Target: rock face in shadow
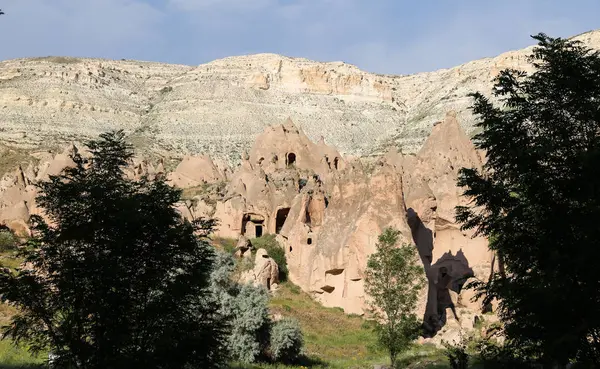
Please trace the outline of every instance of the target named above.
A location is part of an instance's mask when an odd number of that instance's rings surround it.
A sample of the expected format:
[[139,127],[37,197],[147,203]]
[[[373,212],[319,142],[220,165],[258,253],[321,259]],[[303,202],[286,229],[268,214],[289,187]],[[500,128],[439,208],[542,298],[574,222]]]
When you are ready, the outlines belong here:
[[430,323],[436,331],[438,325],[437,321],[440,315],[444,315],[445,305],[450,305],[440,297],[445,293],[446,286],[439,287],[451,276],[454,292],[458,294],[458,304],[473,309],[479,308],[478,302],[471,302],[470,291],[462,291],[460,286],[465,283],[459,278],[474,277],[484,279],[489,275],[492,259],[492,255],[487,247],[487,240],[481,237],[473,238],[471,232],[462,232],[454,219],[454,208],[458,205],[466,205],[469,200],[461,196],[462,190],[455,185],[459,168],[465,167],[481,169],[482,165],[481,157],[458,123],[453,113],[449,113],[444,121],[435,125],[430,135],[414,160],[403,169],[411,174],[407,182],[408,194],[407,208],[414,210],[409,216],[413,232],[413,238],[422,254],[426,254],[431,263],[424,262],[429,281],[429,296],[424,320]]
[[[219,220],[215,236],[239,239],[244,244],[253,238],[274,233],[286,254],[290,279],[326,306],[343,308],[347,313],[363,314],[366,304],[363,276],[369,255],[374,251],[378,236],[388,226],[401,230],[402,242],[414,245],[423,264],[428,282],[419,300],[418,313],[423,315],[427,335],[439,337],[456,335],[457,330],[473,328],[473,318],[484,309],[478,301],[471,301],[472,293],[462,288],[469,278],[487,279],[494,260],[487,247],[487,240],[462,231],[454,218],[454,206],[467,204],[456,184],[458,170],[462,167],[482,168],[482,155],[476,150],[458,122],[455,113],[449,112],[443,121],[436,124],[422,148],[415,154],[404,154],[392,149],[382,156],[366,158],[343,157],[337,149],[321,140],[315,144],[291,120],[265,129],[249,152],[241,155],[241,164],[233,170],[205,156],[186,157],[172,173],[166,173],[162,161],[154,163],[141,159],[135,159],[127,169],[127,175],[133,177],[166,175],[169,182],[192,193],[178,208],[184,218],[205,216]],[[0,222],[24,233],[28,232],[26,221],[30,214],[36,213],[34,183],[70,165],[69,150],[39,165],[19,170],[0,181]],[[266,262],[269,258],[261,254],[252,278],[262,285],[276,283],[274,266]]]

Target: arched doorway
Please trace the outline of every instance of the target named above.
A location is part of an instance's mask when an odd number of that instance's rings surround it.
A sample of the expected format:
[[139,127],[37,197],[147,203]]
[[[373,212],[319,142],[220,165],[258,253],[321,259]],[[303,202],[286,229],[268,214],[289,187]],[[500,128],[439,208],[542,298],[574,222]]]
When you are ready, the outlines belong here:
[[287,166],[289,167],[294,165],[296,161],[296,157],[295,153],[288,153],[287,156]]

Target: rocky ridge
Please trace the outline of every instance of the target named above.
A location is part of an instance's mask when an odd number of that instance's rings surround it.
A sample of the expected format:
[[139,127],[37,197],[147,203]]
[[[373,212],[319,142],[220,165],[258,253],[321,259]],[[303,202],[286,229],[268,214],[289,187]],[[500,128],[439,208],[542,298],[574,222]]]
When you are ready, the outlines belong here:
[[[442,119],[446,111],[453,109],[468,135],[473,131],[473,118],[468,108],[472,101],[466,95],[473,91],[490,92],[493,78],[504,68],[527,69],[526,59],[531,47],[471,62],[453,68],[405,76],[380,75],[362,71],[354,66],[339,62],[323,63],[271,54],[230,57],[194,67],[125,60],[117,61],[93,59],[54,57],[0,61],[0,144],[32,151],[54,149],[68,142],[85,140],[109,129],[125,129],[138,149],[146,153],[169,158],[201,153],[239,163],[239,156],[266,127],[289,116],[314,142],[321,137],[345,154],[364,155],[380,152],[387,146],[398,144],[405,153],[416,152],[421,146],[434,123]],[[591,47],[600,50],[600,31],[593,31],[575,37]]]

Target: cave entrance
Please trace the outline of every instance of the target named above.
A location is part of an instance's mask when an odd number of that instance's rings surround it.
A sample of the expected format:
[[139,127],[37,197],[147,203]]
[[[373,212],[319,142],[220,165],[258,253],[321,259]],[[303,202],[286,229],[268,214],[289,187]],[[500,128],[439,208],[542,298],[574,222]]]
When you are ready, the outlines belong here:
[[242,234],[248,238],[261,237],[264,232],[264,223],[265,219],[262,215],[256,214],[245,214],[242,221]]
[[256,224],[255,227],[255,237],[261,237],[263,233],[263,228],[262,224]]
[[287,166],[289,167],[294,165],[296,161],[296,157],[295,153],[288,153],[287,156]]
[[284,225],[290,211],[290,208],[282,208],[277,211],[276,218],[276,232],[278,235],[281,231]]

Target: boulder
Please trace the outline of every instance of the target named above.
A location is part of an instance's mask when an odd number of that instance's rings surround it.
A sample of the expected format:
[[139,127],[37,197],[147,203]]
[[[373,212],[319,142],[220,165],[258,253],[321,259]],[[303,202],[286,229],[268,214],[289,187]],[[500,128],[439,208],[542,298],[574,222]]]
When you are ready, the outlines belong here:
[[257,286],[261,286],[270,291],[276,290],[280,281],[279,280],[279,267],[275,261],[268,254],[266,250],[261,248],[256,251],[253,269],[248,271],[242,275],[241,280],[247,282],[252,283]]

